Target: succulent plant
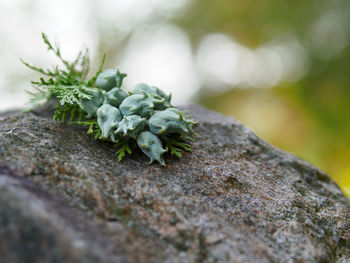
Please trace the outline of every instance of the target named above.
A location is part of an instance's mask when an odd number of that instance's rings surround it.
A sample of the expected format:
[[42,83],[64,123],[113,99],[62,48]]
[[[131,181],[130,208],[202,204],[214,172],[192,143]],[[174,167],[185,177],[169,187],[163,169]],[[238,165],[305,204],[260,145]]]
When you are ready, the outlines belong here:
[[82,110],[86,112],[86,118],[90,118],[96,116],[96,112],[99,107],[103,104],[104,100],[104,98],[101,91],[99,90],[97,90],[93,93],[92,94],[90,99],[83,99],[80,101],[82,106]]
[[137,115],[133,115],[129,116],[124,116],[124,118],[118,123],[118,127],[115,131],[114,133],[119,136],[125,137],[129,137],[133,139],[137,139],[136,138],[144,129],[146,125],[146,118],[143,118]]
[[163,148],[161,140],[155,135],[152,132],[148,131],[142,131],[137,138],[137,144],[144,153],[149,157],[150,157],[150,163],[153,163],[154,160],[157,160],[161,165],[165,165],[164,159],[163,158],[163,154],[168,151],[167,150]]
[[124,99],[120,106],[120,110],[122,114],[127,116],[134,115],[138,115],[142,117],[148,118],[153,114],[153,110],[154,106],[152,99],[150,98],[148,94],[144,93],[142,94],[137,94],[131,95]]
[[167,95],[165,92],[154,86],[150,86],[146,84],[143,83],[139,83],[141,84],[136,85],[132,92],[134,94],[143,94],[144,92],[148,94],[152,97],[153,97],[154,109],[157,110],[161,110],[172,106],[170,102],[171,100],[171,94]]
[[151,132],[158,135],[164,135],[173,136],[171,135],[179,136],[186,139],[193,136],[194,132],[192,128],[193,124],[196,123],[191,120],[187,120],[180,111],[174,108],[168,108],[164,110],[156,112],[148,121],[148,125]]
[[86,80],[88,61],[87,52],[82,56],[82,51],[75,60],[71,63],[62,58],[59,48],[52,45],[45,34],[42,34],[45,43],[65,65],[66,69],[59,69],[55,67],[55,71],[41,69],[22,62],[28,67],[50,77],[46,80],[42,77],[39,82],[32,82],[38,91],[34,96],[33,101],[57,99],[58,103],[54,116],[55,120],[66,121],[66,116],[70,116],[70,122],[90,127],[86,133],[94,135],[96,139],[106,140],[114,143],[120,149],[116,151],[120,162],[126,153],[132,154],[132,145],[138,146],[150,159],[150,164],[155,160],[165,166],[163,155],[168,152],[181,158],[183,151],[192,151],[187,141],[191,141],[195,134],[193,128],[195,122],[185,117],[183,113],[171,105],[171,94],[167,94],[159,88],[142,83],[135,86],[132,92],[128,93],[121,89],[122,83],[126,75],[117,69],[109,69],[102,71],[105,55],[97,73],[91,78]]
[[119,110],[119,109],[108,104],[103,104],[102,106],[97,109],[97,121],[102,133],[100,137],[100,139],[105,139],[105,140],[109,139],[113,142],[116,142],[114,135],[114,131],[117,126],[118,126],[118,122],[122,119],[122,116]]
[[104,99],[103,102],[103,104],[109,104],[116,107],[119,107],[122,102],[128,95],[126,92],[118,87],[114,87],[116,88],[113,88],[109,91],[108,92],[102,91]]
[[101,89],[107,91],[115,87],[121,87],[122,85],[123,78],[127,76],[126,74],[122,73],[120,73],[118,69],[107,69],[99,74],[96,80],[96,86]]

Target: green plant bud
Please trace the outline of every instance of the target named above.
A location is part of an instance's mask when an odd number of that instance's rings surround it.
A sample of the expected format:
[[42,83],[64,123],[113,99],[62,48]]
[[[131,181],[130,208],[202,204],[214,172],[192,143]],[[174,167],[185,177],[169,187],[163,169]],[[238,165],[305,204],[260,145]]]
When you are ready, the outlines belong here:
[[118,124],[118,128],[114,133],[119,136],[124,137],[129,137],[135,139],[138,135],[138,134],[144,130],[146,123],[146,119],[141,117],[137,115],[132,115],[130,116],[124,116],[124,117]]
[[167,108],[166,111],[173,112],[177,114],[179,116],[183,116],[182,112],[176,108],[174,107],[169,107],[171,108]]
[[145,132],[141,132],[137,138],[137,144],[143,152],[144,153],[150,158],[150,165],[155,160],[157,160],[160,164],[164,166],[165,164],[163,157],[163,154],[167,151],[163,148],[161,140],[158,137],[152,133],[148,131],[143,131]]
[[171,98],[171,94],[167,95],[165,92],[158,88],[154,86],[150,86],[146,84],[141,83],[136,85],[132,92],[134,94],[143,94],[143,92],[145,92],[153,97],[154,109],[158,110],[162,110],[169,107],[172,107],[171,102],[170,104]]
[[114,88],[107,92],[103,91],[103,95],[104,99],[103,104],[109,104],[115,107],[119,108],[119,107],[122,102],[128,95],[126,92],[121,89],[117,87]]
[[149,96],[144,92],[143,94],[137,94],[131,95],[124,99],[119,108],[123,116],[138,115],[142,117],[149,118],[153,113],[154,104],[153,103]]
[[105,104],[98,108],[97,113],[97,121],[102,133],[100,139],[106,139],[111,138],[109,139],[113,142],[117,142],[116,141],[114,137],[114,131],[118,124],[118,123],[122,118],[120,111],[116,108],[108,104]]
[[117,69],[108,69],[106,70],[105,70],[99,74],[96,80],[96,84],[98,88],[108,91],[115,87],[121,87],[122,85],[123,77],[124,79],[127,75],[123,73],[119,73],[121,72]]
[[178,110],[174,108],[168,108],[168,109],[161,111],[156,112],[148,121],[148,126],[152,133],[159,135],[178,135],[186,139],[191,138],[194,134],[192,127],[194,122],[183,117],[182,113]]
[[80,101],[83,111],[85,111],[87,115],[86,114],[86,118],[90,118],[96,116],[96,112],[98,108],[102,105],[103,101],[103,98],[102,93],[100,90],[96,89],[96,92],[93,93],[91,99],[81,99]]

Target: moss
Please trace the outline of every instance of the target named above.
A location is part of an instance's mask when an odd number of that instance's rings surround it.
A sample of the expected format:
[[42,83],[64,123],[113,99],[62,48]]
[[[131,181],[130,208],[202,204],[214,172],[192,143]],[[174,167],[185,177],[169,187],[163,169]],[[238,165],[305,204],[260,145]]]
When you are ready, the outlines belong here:
[[106,209],[107,217],[110,219],[115,219],[119,221],[125,222],[129,221],[132,215],[133,211],[130,207],[124,206],[126,207],[121,207],[113,205],[109,205]]
[[225,182],[226,184],[226,189],[228,190],[232,188],[239,189],[237,190],[242,190],[246,188],[245,184],[242,183],[236,178],[232,175],[230,176],[229,176]]

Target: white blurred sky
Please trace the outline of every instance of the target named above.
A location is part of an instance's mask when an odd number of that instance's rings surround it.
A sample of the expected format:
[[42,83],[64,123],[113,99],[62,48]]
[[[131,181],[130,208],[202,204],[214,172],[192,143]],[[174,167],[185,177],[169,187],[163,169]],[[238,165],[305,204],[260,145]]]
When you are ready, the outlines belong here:
[[[308,70],[308,53],[298,39],[292,35],[284,35],[263,44],[254,50],[237,42],[233,37],[216,32],[207,32],[200,41],[198,47],[194,51],[189,38],[182,29],[171,23],[171,18],[183,13],[191,0],[174,0],[170,1],[158,0],[70,0],[50,1],[28,0],[0,1],[0,73],[0,110],[28,107],[28,95],[23,91],[30,88],[30,80],[37,79],[38,75],[21,65],[19,58],[39,66],[46,67],[56,63],[55,58],[46,51],[41,39],[41,32],[47,33],[50,38],[59,42],[64,56],[72,59],[81,48],[88,47],[95,64],[99,63],[97,55],[101,46],[113,47],[121,41],[115,37],[108,39],[109,43],[102,45],[101,30],[107,31],[111,29],[118,31],[120,39],[127,39],[122,48],[122,53],[116,61],[111,61],[115,55],[107,52],[108,64],[117,66],[129,76],[125,80],[125,89],[131,89],[136,84],[141,82],[158,86],[162,89],[173,94],[174,104],[188,103],[202,85],[214,92],[233,86],[267,88],[286,81],[296,81]],[[333,12],[320,17],[310,29],[310,43],[315,46],[320,53],[326,44],[328,30],[334,35],[332,41],[334,54],[339,53],[345,46],[346,36],[339,25],[342,21],[340,15]],[[326,28],[326,32],[319,29]]]

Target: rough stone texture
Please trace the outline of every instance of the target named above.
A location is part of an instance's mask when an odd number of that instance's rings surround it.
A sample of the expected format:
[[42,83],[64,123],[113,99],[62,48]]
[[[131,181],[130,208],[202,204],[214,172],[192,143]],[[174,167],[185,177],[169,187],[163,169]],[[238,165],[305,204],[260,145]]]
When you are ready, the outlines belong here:
[[350,262],[350,203],[331,179],[324,173],[290,154],[278,150],[260,139],[250,130],[235,120],[196,106],[184,107],[199,123],[195,129],[198,134],[193,144],[193,153],[185,153],[181,159],[171,156],[166,157],[167,166],[163,167],[158,164],[147,165],[148,159],[139,151],[118,164],[113,146],[106,142],[97,141],[85,134],[83,128],[53,122],[49,110],[35,113],[15,113],[4,115],[0,120],[0,262],[238,262]]

